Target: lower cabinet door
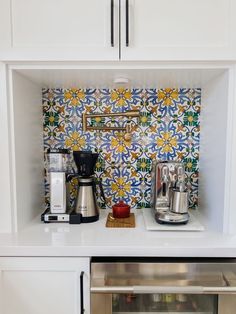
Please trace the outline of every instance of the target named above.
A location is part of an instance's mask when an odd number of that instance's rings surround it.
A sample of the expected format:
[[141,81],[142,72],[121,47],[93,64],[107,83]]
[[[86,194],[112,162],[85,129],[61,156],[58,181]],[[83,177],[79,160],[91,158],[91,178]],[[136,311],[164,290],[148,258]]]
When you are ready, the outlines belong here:
[[77,314],[83,313],[90,314],[89,300],[90,280],[89,266],[90,262],[90,258],[75,258],[71,257],[65,258],[56,257],[52,258],[36,257],[6,257],[0,258],[0,313],[9,314]]

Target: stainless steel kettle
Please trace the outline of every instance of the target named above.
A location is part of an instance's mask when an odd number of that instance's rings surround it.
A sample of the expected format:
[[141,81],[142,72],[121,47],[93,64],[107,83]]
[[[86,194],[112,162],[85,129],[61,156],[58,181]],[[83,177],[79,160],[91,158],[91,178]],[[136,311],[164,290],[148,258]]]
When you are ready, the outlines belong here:
[[[77,214],[81,214],[81,222],[86,222],[84,223],[97,221],[99,218],[99,208],[97,203],[96,192],[97,185],[94,177],[82,178],[84,177],[79,177],[78,180],[78,192],[76,200],[75,211]],[[100,193],[105,203],[105,198],[101,182],[99,180],[100,192]]]

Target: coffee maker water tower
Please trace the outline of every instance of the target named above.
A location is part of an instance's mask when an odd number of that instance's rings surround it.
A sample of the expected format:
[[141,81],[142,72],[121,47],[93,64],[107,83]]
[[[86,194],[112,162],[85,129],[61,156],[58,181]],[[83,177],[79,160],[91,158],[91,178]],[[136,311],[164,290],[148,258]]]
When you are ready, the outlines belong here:
[[68,170],[69,162],[69,151],[66,149],[49,149],[47,156],[48,170],[50,185],[50,214],[65,214],[67,210],[68,196],[69,191],[67,187],[66,180]]

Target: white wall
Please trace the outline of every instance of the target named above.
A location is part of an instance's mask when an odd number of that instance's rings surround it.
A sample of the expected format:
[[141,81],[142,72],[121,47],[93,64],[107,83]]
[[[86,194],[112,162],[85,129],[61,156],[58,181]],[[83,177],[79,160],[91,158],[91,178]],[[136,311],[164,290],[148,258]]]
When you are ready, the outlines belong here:
[[12,75],[12,96],[11,103],[13,111],[12,131],[14,147],[13,148],[13,168],[16,174],[14,178],[15,187],[14,200],[14,224],[15,230],[19,230],[25,226],[36,216],[43,212],[44,204],[44,199],[43,148],[42,102],[41,87],[33,83],[20,74],[14,71]]
[[11,205],[11,197],[10,174],[10,166],[9,159],[10,161],[9,148],[9,141],[8,118],[7,90],[7,75],[6,77],[7,70],[5,64],[0,63],[0,135],[1,133],[0,142],[0,163],[1,167],[0,176],[0,232],[11,232],[12,228],[11,219],[12,215],[11,210],[12,206]]
[[199,199],[200,210],[203,213],[209,227],[219,231],[223,231],[224,217],[225,188],[226,152],[226,139],[227,125],[228,103],[228,78],[229,74],[227,70],[224,73],[217,76],[204,86],[202,86],[202,104],[201,115],[200,146],[200,156]]
[[236,233],[236,125],[235,121],[236,113],[236,66],[233,66],[229,73],[229,105],[228,116],[227,131],[228,129],[227,138],[226,165],[226,172],[225,199],[224,227],[224,231],[231,233],[231,234]]

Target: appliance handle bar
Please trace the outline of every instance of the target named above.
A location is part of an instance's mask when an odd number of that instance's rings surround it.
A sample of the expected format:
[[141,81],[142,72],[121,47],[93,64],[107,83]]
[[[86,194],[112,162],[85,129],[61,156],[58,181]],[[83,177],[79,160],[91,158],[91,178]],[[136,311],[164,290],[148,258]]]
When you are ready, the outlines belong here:
[[103,287],[91,287],[91,292],[94,293],[99,293],[103,294],[110,293],[123,293],[144,294],[162,293],[175,294],[179,294],[177,293],[186,294],[236,294],[236,287],[212,287],[192,286],[107,286]]
[[189,294],[202,294],[203,292],[203,287],[199,286],[134,286],[134,293],[141,294],[163,293],[167,293],[170,294],[174,293]]
[[111,0],[111,47],[114,47],[114,0]]
[[99,293],[103,294],[110,293],[134,293],[134,291],[133,286],[106,286],[102,287],[91,287],[90,290],[91,293]]

